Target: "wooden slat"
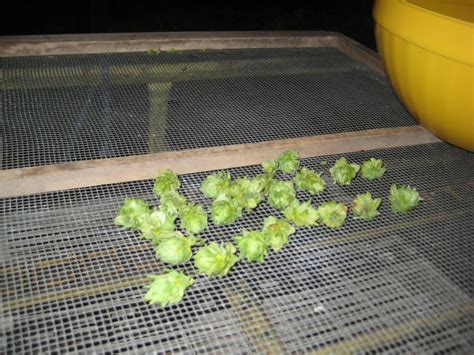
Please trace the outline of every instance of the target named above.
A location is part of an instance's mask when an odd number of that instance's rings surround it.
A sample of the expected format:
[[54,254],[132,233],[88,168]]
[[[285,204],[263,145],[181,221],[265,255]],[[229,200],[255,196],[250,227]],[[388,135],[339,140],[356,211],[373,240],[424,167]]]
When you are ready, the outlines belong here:
[[266,160],[273,159],[282,152],[288,149],[296,149],[302,158],[340,153],[345,153],[375,149],[439,142],[439,140],[419,126],[379,129],[272,141],[260,143],[235,145],[159,153],[137,156],[85,161],[45,166],[6,170],[0,171],[0,197],[10,197],[45,192],[114,183],[147,179],[155,177],[160,169],[169,168],[180,174],[208,171],[258,164]]
[[23,56],[77,54],[134,52],[146,51],[150,49],[168,50],[172,48],[180,50],[213,49],[269,48],[312,47],[335,47],[348,54],[355,59],[368,65],[379,73],[383,71],[376,53],[340,33],[319,31],[267,31],[249,32],[187,32],[100,34],[62,35],[16,36],[10,36],[0,37],[0,56]]
[[370,67],[373,70],[380,74],[385,75],[384,67],[382,63],[379,58],[378,54],[352,39],[348,37],[342,35],[334,36],[335,42],[334,46],[351,57],[355,60],[363,63]]
[[304,32],[296,31],[266,32],[191,32],[116,34],[66,35],[21,36],[0,37],[0,56],[20,56],[107,53],[146,51],[150,49],[168,50],[172,48],[179,50],[214,49],[305,47],[332,46],[337,35],[333,33],[316,31]]

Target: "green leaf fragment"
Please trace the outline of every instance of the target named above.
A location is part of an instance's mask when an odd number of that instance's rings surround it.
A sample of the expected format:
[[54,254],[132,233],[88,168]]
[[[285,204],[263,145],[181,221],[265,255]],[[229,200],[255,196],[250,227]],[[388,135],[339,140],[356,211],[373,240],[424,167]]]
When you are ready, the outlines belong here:
[[333,179],[334,183],[341,185],[349,185],[356,175],[360,168],[359,164],[348,164],[346,157],[341,157],[343,158],[338,159],[334,165],[334,166],[330,168],[330,173]]
[[265,174],[274,175],[276,172],[278,168],[278,162],[274,160],[269,160],[271,161],[266,161],[262,163],[262,167]]
[[153,190],[155,194],[159,197],[164,195],[164,194],[172,192],[180,188],[180,182],[178,176],[172,170],[166,169],[160,172],[155,181],[155,184]]
[[286,218],[293,222],[296,226],[301,227],[311,227],[317,225],[318,214],[315,208],[311,205],[311,201],[307,201],[300,204],[296,199],[293,203],[284,210],[284,214]]
[[264,233],[260,231],[248,231],[244,229],[241,231],[241,235],[235,237],[236,242],[241,256],[246,258],[250,262],[263,262],[265,257],[268,255],[267,244],[265,238]]
[[347,215],[347,206],[343,203],[339,203],[334,201],[330,201],[322,204],[318,207],[317,212],[320,218],[320,222],[330,228],[337,228],[341,227],[344,223]]
[[235,246],[231,243],[219,244],[215,242],[212,242],[208,245],[200,248],[200,249],[196,254],[194,260],[195,267],[200,271],[198,272],[211,276],[225,276],[239,259],[235,254],[236,250]]
[[160,275],[149,275],[148,277],[152,280],[151,284],[144,286],[148,290],[144,297],[145,300],[151,304],[159,303],[162,307],[166,307],[167,305],[179,303],[183,299],[186,289],[194,283],[194,279],[192,277],[180,272],[173,270],[168,270]]
[[176,265],[183,263],[189,260],[192,256],[192,246],[196,244],[198,238],[192,237],[185,237],[182,233],[178,232],[174,232],[162,240],[155,249],[157,258],[164,262]]
[[174,216],[178,216],[183,208],[187,205],[187,201],[185,197],[176,191],[172,191],[162,195],[160,198],[160,209],[170,215]]
[[365,194],[358,194],[354,200],[352,204],[352,212],[355,218],[359,218],[368,221],[370,221],[380,214],[378,210],[381,204],[382,200],[381,198],[377,198],[373,199],[370,192],[366,192]]
[[281,172],[286,173],[292,173],[296,172],[299,168],[300,165],[299,156],[297,152],[293,150],[289,150],[284,152],[277,158],[278,167]]
[[207,198],[214,198],[221,194],[228,194],[232,181],[231,175],[227,172],[221,171],[214,174],[207,176],[204,180],[201,185],[201,190]]
[[152,48],[148,49],[147,53],[150,55],[156,55],[160,53],[160,50],[155,48]]
[[150,213],[150,208],[147,202],[142,199],[136,198],[129,198],[125,198],[123,206],[120,209],[118,214],[114,220],[114,224],[135,230],[139,229],[143,219],[146,219]]
[[292,181],[284,181],[274,180],[270,186],[268,190],[268,202],[272,207],[276,209],[281,210],[289,206],[296,198],[296,193]]
[[403,185],[399,187],[394,183],[391,187],[389,195],[389,199],[391,203],[391,208],[393,212],[400,213],[407,213],[411,211],[417,207],[422,199],[416,189]]
[[242,208],[238,205],[236,201],[229,197],[225,195],[219,195],[213,202],[211,208],[211,214],[212,220],[215,225],[227,225],[233,223],[241,216],[242,212]]
[[257,206],[262,200],[264,195],[262,191],[261,184],[258,180],[247,178],[249,177],[245,177],[236,179],[232,184],[230,190],[230,194],[239,207],[248,211],[249,211],[257,207]]
[[386,169],[381,159],[370,158],[369,160],[365,161],[364,162],[361,167],[361,175],[366,179],[371,180],[380,179],[383,175],[385,173]]
[[154,209],[152,212],[142,218],[139,228],[142,238],[150,240],[154,243],[157,243],[165,232],[173,232],[175,229],[175,224],[174,224],[176,217],[175,215],[171,215],[160,209]]
[[183,207],[180,215],[181,223],[181,228],[182,228],[192,235],[202,233],[207,229],[208,225],[208,221],[207,214],[203,206],[199,204],[191,203]]
[[321,177],[322,172],[319,174],[312,170],[307,168],[303,168],[294,176],[293,181],[298,189],[306,191],[312,195],[320,194],[325,189],[326,183]]
[[267,245],[271,247],[274,251],[278,251],[282,249],[288,242],[289,236],[295,233],[296,229],[289,223],[283,219],[279,219],[273,216],[268,216],[264,221],[263,231]]

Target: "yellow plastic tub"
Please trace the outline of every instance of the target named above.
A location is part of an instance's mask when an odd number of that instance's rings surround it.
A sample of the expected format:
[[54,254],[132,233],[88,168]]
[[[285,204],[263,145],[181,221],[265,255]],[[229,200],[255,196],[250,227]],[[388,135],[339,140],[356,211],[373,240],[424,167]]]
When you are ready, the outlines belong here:
[[441,139],[470,151],[474,152],[474,0],[376,0],[373,12],[376,24],[376,36],[377,46],[390,81],[398,96],[410,112],[423,126]]

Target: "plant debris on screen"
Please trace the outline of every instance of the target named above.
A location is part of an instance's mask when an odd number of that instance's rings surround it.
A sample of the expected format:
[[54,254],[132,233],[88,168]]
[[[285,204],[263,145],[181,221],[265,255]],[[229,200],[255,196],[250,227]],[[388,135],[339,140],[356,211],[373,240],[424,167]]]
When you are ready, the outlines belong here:
[[[178,191],[181,184],[178,176],[171,170],[162,170],[156,179],[153,191],[162,200],[158,208],[150,208],[144,200],[127,198],[115,220],[115,224],[140,231],[142,238],[150,240],[155,248],[157,257],[163,262],[174,265],[181,264],[191,259],[193,246],[200,246],[194,257],[195,266],[200,274],[226,276],[237,262],[245,259],[249,262],[263,262],[270,248],[279,252],[288,242],[288,238],[296,232],[296,228],[304,227],[309,228],[321,225],[331,228],[340,228],[346,220],[348,208],[343,202],[329,201],[324,202],[317,208],[313,207],[310,200],[302,203],[298,201],[293,183],[311,194],[321,193],[326,186],[321,177],[322,173],[303,167],[301,171],[298,151],[289,150],[282,153],[276,160],[263,162],[262,166],[264,174],[232,180],[231,174],[223,171],[210,175],[201,183],[201,190],[206,197],[215,198],[211,208],[212,220],[218,224],[232,224],[244,213],[251,213],[266,198],[271,206],[281,211],[288,220],[267,216],[263,222],[261,230],[250,230],[242,229],[240,234],[235,236],[227,236],[229,241],[220,245],[214,242],[204,246],[205,240],[195,237],[208,229],[208,216],[204,206],[188,201]],[[148,275],[152,283],[145,286],[148,290],[144,298],[152,304],[159,303],[162,307],[180,302],[184,296],[186,288],[194,283],[193,277],[167,269],[162,275]],[[405,186],[398,187],[393,183],[389,196],[392,212],[407,213],[417,207],[421,199],[416,189]],[[356,196],[353,203],[354,218],[360,218],[370,221],[379,215],[378,209],[381,203],[381,198],[372,199],[371,192]],[[329,170],[335,184],[349,185],[361,167],[357,164],[349,164],[343,156]],[[386,170],[382,160],[371,158],[363,162],[363,177],[369,180],[380,179]],[[181,219],[181,227],[189,237],[175,231],[175,219]],[[277,178],[279,172],[282,179]]]

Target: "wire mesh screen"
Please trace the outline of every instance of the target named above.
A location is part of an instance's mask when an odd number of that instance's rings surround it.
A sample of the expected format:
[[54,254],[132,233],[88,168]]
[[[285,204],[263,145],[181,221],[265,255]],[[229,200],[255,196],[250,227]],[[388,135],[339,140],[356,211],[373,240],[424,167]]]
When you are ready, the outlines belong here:
[[[332,230],[322,227],[300,229],[280,253],[271,252],[262,264],[240,261],[225,278],[198,277],[191,261],[176,268],[197,277],[197,281],[187,292],[182,302],[164,309],[149,305],[143,299],[146,274],[159,273],[167,266],[156,260],[151,243],[139,239],[139,234],[113,226],[113,219],[126,196],[144,198],[156,206],[158,202],[151,193],[153,181],[117,184],[1,200],[2,334],[0,351],[6,353],[83,352],[152,352],[276,353],[322,351],[332,352],[382,350],[397,353],[471,352],[474,347],[474,273],[472,259],[474,198],[472,194],[474,161],[473,155],[442,143],[349,154],[350,161],[359,162],[373,156],[382,158],[389,168],[382,180],[371,182],[358,178],[349,186],[342,187],[331,184],[326,170],[339,156],[304,159],[303,165],[325,173],[329,189],[313,200],[315,206],[329,199],[350,203],[356,194],[367,191],[382,197],[381,215],[370,223],[350,218],[341,229]],[[265,203],[230,226],[211,226],[204,236],[207,240],[231,240],[242,228],[261,229],[264,217],[269,215],[282,216]],[[390,213],[387,193],[392,182],[409,184],[417,188],[425,201],[408,216]],[[198,189],[207,172],[182,176],[182,191],[189,199],[210,205]],[[258,174],[260,166],[231,169],[233,177]],[[320,159],[327,159],[329,164],[322,167]],[[300,201],[310,197],[299,192]]]
[[139,53],[0,58],[2,70],[1,93],[1,131],[3,138],[0,168],[7,169],[74,161],[144,154],[156,152],[235,144],[377,128],[413,125],[414,121],[394,96],[385,79],[335,48],[311,48],[307,49],[259,49],[192,51],[153,54]]

